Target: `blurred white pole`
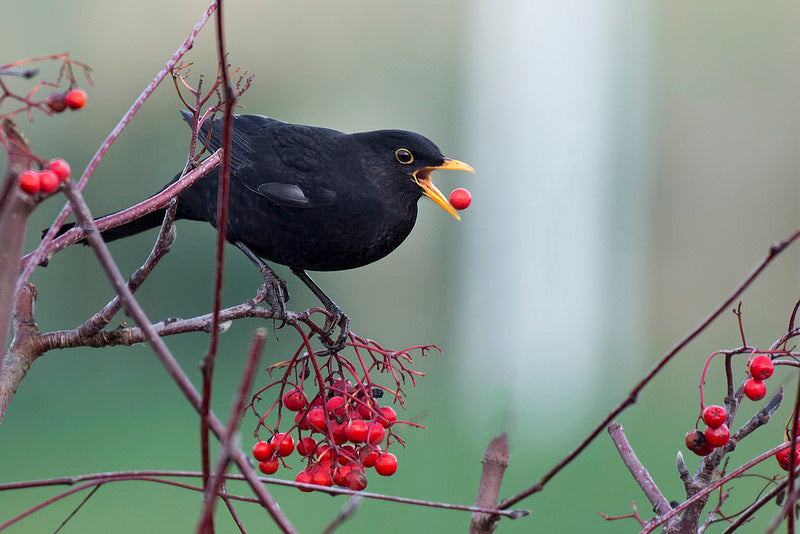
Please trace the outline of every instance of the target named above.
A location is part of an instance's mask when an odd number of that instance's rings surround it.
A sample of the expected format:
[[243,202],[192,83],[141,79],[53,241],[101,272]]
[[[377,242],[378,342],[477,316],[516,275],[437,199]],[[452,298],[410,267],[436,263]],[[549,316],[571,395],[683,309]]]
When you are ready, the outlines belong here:
[[527,422],[537,419],[550,420],[562,403],[585,401],[603,381],[609,364],[616,361],[623,369],[636,340],[638,285],[637,247],[641,245],[647,169],[645,120],[646,8],[615,0],[566,2],[511,0],[476,0],[466,39],[471,48],[466,63],[466,153],[479,174],[470,182],[474,205],[463,215],[469,234],[459,260],[466,275],[460,287],[459,355],[464,393],[471,410],[486,405],[493,415],[511,405],[512,415]]

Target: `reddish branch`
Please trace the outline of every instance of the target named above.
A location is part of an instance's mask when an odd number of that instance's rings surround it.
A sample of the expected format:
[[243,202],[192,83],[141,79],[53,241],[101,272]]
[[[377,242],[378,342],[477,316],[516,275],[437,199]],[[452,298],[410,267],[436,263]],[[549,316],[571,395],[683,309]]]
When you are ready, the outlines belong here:
[[[139,218],[147,214],[164,208],[182,192],[217,166],[221,160],[221,149],[206,158],[195,168],[181,177],[159,193],[145,200],[119,212],[100,218],[95,221],[96,226],[101,232],[121,225]],[[32,253],[25,255],[22,259],[22,265],[25,270],[32,265],[31,261],[39,261],[43,264],[47,264],[50,258],[56,253],[70,246],[83,240],[85,236],[82,229],[76,226],[53,240],[43,248],[42,244]],[[36,260],[38,251],[40,260]]]
[[[202,376],[202,401],[200,434],[201,444],[201,459],[204,486],[209,483],[210,453],[208,418],[212,393],[213,378],[218,347],[219,326],[222,292],[225,248],[227,242],[226,238],[231,157],[230,150],[232,138],[233,112],[236,96],[228,78],[228,66],[224,38],[223,7],[222,0],[217,0],[216,27],[216,41],[221,74],[220,79],[223,89],[223,104],[224,110],[222,144],[223,160],[218,182],[216,224],[217,230],[216,255],[212,313],[212,328],[210,334],[209,348],[200,365]],[[207,520],[202,522],[197,532],[213,534],[213,516],[208,516]]]
[[[168,470],[138,470],[128,471],[86,474],[75,476],[0,484],[0,492],[30,488],[68,485],[74,487],[36,506],[34,510],[27,510],[0,526],[0,530],[42,508],[78,491],[100,484],[119,481],[144,481],[170,485],[185,489],[202,492],[204,488],[175,481],[169,478],[201,478],[203,473],[197,472]],[[527,516],[529,512],[522,510],[501,510],[415,499],[365,492],[358,492],[341,488],[324,488],[327,493],[338,495],[357,495],[364,498],[442,509],[499,515],[511,519]],[[317,486],[279,479],[259,478],[261,483],[293,487],[305,487],[318,489]],[[227,493],[221,493],[221,497],[242,502],[257,503],[259,499]],[[246,479],[243,474],[224,474],[225,480],[241,481]]]
[[232,454],[238,447],[235,440],[244,409],[245,401],[254,381],[259,359],[265,343],[267,331],[263,327],[257,329],[254,335],[248,356],[230,413],[224,436],[222,440],[218,460],[213,475],[205,485],[203,500],[203,506],[197,532],[205,532],[213,527],[213,514],[217,496],[224,482],[224,476],[231,459]]
[[726,310],[730,308],[732,304],[785,249],[800,237],[800,229],[797,229],[790,237],[772,245],[765,258],[761,260],[744,280],[733,291],[729,296],[690,332],[662,357],[617,406],[568,454],[548,471],[534,484],[501,502],[500,508],[507,508],[532,495],[541,491],[548,482],[574,459],[586,449],[603,430],[610,423],[625,409],[636,402],[639,394],[672,359],[702,332]]

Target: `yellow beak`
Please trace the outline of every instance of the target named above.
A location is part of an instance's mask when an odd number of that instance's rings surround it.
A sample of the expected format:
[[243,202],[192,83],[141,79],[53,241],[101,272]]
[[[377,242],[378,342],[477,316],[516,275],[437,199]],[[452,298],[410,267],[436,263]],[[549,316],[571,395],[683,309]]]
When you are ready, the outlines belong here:
[[438,169],[461,170],[475,174],[475,170],[468,164],[457,160],[445,158],[444,163],[438,166],[425,167],[414,172],[413,175],[415,182],[423,189],[423,193],[459,221],[460,219],[459,214],[446,197],[432,182],[430,175],[433,171]]

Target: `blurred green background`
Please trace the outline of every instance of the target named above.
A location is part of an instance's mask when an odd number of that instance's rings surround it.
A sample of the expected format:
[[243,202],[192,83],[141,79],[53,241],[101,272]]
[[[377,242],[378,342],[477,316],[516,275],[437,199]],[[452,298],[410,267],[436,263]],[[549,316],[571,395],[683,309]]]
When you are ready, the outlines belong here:
[[[606,414],[665,351],[719,303],[776,241],[797,228],[800,62],[799,6],[792,2],[631,3],[627,2],[412,1],[274,2],[244,0],[227,3],[226,20],[230,62],[257,75],[241,102],[245,112],[348,131],[388,128],[412,129],[434,139],[446,155],[470,162],[479,174],[439,173],[435,181],[445,193],[460,185],[472,190],[475,202],[458,223],[424,199],[415,232],[396,252],[381,262],[355,271],[319,274],[315,278],[351,317],[353,330],[393,347],[436,342],[445,353],[417,360],[417,369],[428,374],[408,397],[408,414],[429,428],[404,432],[408,448],[399,452],[400,470],[391,480],[371,477],[369,491],[464,504],[473,502],[485,446],[497,432],[508,431],[512,454],[501,496],[510,496],[535,482]],[[0,482],[127,469],[199,469],[198,420],[146,347],[49,352],[34,364],[0,427]],[[183,40],[208,4],[200,0],[119,2],[30,0],[3,3],[2,63],[64,51],[92,66],[94,84],[85,110],[20,123],[38,155],[66,158],[78,174],[125,111]],[[699,373],[709,352],[740,345],[736,321],[728,314],[681,354],[620,418],[633,447],[669,499],[683,499],[674,458],[697,414]],[[606,523],[595,513],[626,514],[635,499],[643,516],[651,509],[604,435],[538,494],[520,504],[532,516],[500,524],[500,532],[615,532],[639,530],[633,521]],[[159,189],[184,163],[188,136],[171,83],[159,88],[99,166],[84,194],[97,215],[123,208]],[[62,532],[191,532],[200,507],[199,496],[180,489],[125,481],[103,487]],[[214,233],[209,225],[183,222],[172,252],[137,295],[151,319],[207,313],[211,303]],[[39,327],[45,331],[74,327],[109,300],[111,290],[88,249],[75,247],[58,254],[47,269],[36,270]],[[765,347],[781,334],[798,293],[798,251],[787,250],[742,298],[748,342]],[[366,500],[344,528],[354,532],[464,532],[469,514]],[[222,339],[214,402],[216,412],[225,416],[256,321],[237,322]],[[330,521],[345,499],[269,487],[300,532],[318,532]],[[260,278],[244,256],[228,249],[224,301],[229,306],[253,295]],[[730,459],[733,467],[781,441],[788,402],[773,423],[740,445]],[[13,526],[8,532],[52,532],[82,497],[77,494]],[[167,339],[170,348],[195,381],[208,336],[196,334]],[[154,233],[110,245],[123,272],[131,273],[147,255]],[[0,493],[0,522],[55,493],[46,489]],[[208,26],[188,56],[195,75],[216,73],[212,26]],[[287,329],[270,336],[263,363],[288,358],[299,341]],[[28,251],[63,204],[60,196],[44,202],[31,219]],[[750,503],[764,482],[752,478],[740,481],[725,508],[730,513]],[[253,504],[236,508],[251,531],[273,532],[269,519]],[[714,362],[708,378],[707,400],[720,403],[723,392],[722,362]],[[306,290],[289,277],[293,309],[315,304]],[[772,393],[784,381],[793,396],[793,376],[779,371],[768,386]],[[232,521],[219,511],[218,532],[234,532]],[[769,521],[775,507],[766,507],[750,532]],[[778,468],[769,461],[758,471],[771,476]],[[744,377],[744,359],[736,364],[737,380]],[[748,403],[740,413],[748,417],[757,407]],[[245,445],[254,421],[243,424]],[[698,460],[684,451],[693,470]]]

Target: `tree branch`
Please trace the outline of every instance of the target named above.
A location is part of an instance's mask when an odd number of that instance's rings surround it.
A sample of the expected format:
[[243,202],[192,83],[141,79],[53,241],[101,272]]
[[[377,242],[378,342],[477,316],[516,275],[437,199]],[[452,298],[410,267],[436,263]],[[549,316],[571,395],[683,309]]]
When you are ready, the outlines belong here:
[[655,512],[660,515],[666,512],[672,508],[667,500],[658,488],[647,469],[643,466],[633,450],[625,435],[623,428],[616,421],[608,426],[608,431],[614,444],[619,452],[621,458],[636,482],[643,491],[645,495],[652,505]]
[[[475,505],[486,508],[496,508],[504,473],[509,463],[509,450],[507,434],[503,433],[491,440],[484,454],[482,462],[483,467],[480,479]],[[486,514],[474,512],[471,517],[470,528],[470,534],[489,534],[495,531],[500,517],[495,514]]]

